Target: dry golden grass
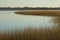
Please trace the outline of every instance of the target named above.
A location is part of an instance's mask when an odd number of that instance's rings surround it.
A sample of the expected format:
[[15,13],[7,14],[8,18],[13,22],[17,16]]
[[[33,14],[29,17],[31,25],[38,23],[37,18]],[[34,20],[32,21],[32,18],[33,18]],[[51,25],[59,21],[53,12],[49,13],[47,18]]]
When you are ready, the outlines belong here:
[[60,40],[60,29],[59,28],[53,29],[40,29],[38,30],[36,29],[29,28],[22,31],[20,31],[9,33],[10,32],[6,33],[0,33],[0,40]]
[[45,10],[41,11],[36,10],[34,11],[27,11],[17,12],[14,13],[18,14],[29,15],[34,15],[45,16],[60,16],[60,11],[49,11]]

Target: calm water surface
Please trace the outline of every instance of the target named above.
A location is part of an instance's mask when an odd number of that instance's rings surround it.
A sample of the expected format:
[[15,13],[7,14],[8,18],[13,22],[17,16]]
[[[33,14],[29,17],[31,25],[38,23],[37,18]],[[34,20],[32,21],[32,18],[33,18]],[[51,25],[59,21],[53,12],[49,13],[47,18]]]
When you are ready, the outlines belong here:
[[[51,28],[59,25],[60,23],[60,17],[56,17],[46,16],[38,16],[26,15],[20,15],[13,13],[16,11],[0,11],[0,31],[5,31],[18,29],[22,29],[30,27],[35,28]],[[58,22],[59,22],[59,23],[58,24]]]

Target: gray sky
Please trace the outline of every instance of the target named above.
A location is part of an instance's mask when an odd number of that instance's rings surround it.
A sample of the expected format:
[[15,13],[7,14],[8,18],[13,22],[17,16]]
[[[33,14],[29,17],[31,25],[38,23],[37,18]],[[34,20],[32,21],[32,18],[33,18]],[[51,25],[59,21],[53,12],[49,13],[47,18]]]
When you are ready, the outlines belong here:
[[60,7],[60,0],[0,0],[0,7],[22,7],[26,6],[31,7]]

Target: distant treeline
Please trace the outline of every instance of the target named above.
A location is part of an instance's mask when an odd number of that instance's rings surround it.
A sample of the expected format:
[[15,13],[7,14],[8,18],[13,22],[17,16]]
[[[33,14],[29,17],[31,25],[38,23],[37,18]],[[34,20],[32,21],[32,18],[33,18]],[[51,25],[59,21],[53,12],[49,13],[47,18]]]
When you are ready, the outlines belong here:
[[34,8],[30,7],[32,8],[26,7],[22,8],[18,7],[14,8],[8,7],[0,7],[0,10],[60,10],[60,8],[45,8],[43,7],[39,8],[39,7]]

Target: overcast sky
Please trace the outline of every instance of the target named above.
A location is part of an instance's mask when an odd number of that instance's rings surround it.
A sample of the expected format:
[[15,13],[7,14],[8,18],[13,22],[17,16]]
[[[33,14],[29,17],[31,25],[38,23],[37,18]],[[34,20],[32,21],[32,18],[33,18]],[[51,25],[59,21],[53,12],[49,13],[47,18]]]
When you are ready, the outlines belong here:
[[0,7],[22,7],[26,6],[31,7],[60,7],[60,0],[0,0]]

